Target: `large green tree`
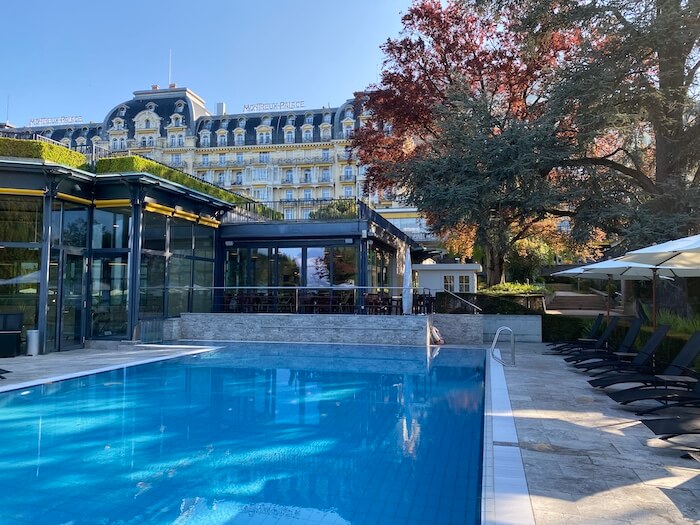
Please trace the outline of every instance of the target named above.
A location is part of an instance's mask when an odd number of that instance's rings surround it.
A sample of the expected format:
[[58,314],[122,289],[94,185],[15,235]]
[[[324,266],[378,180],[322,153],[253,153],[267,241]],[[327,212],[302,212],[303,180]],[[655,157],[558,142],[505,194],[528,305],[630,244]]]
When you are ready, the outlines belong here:
[[559,81],[548,102],[548,111],[568,116],[561,121],[561,136],[567,138],[569,150],[560,162],[580,189],[576,207],[576,233],[584,237],[593,226],[601,225],[611,232],[622,234],[630,247],[690,234],[700,226],[700,122],[698,118],[698,70],[700,66],[700,3],[696,0],[539,0],[528,2],[499,2],[500,7],[524,9],[520,31],[534,41],[560,30],[579,30],[581,44],[562,66]]
[[554,215],[568,215],[565,183],[553,168],[555,163],[548,152],[554,148],[559,155],[569,144],[556,133],[560,121],[546,113],[546,103],[557,64],[567,58],[577,33],[551,32],[547,39],[531,40],[511,30],[512,22],[509,13],[477,12],[475,6],[455,1],[422,0],[416,2],[403,18],[404,29],[399,39],[389,39],[383,48],[386,58],[380,83],[360,95],[371,122],[356,134],[354,142],[363,163],[367,164],[370,189],[391,186],[401,187],[405,199],[425,214],[434,231],[445,232],[455,229],[474,229],[476,242],[484,248],[489,285],[504,281],[505,257],[514,243],[530,234],[538,223]]

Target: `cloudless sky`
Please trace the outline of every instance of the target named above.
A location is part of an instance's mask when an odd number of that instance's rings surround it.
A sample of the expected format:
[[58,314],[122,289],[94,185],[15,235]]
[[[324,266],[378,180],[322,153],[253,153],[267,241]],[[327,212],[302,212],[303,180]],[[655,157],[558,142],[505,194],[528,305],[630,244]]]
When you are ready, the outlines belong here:
[[28,125],[30,118],[70,116],[82,116],[85,121],[101,122],[113,107],[132,98],[133,91],[168,85],[169,54],[172,49],[171,81],[182,87],[188,87],[204,99],[209,110],[215,112],[217,102],[225,102],[229,113],[241,113],[243,105],[261,102],[304,101],[307,108],[340,105],[357,91],[376,81],[384,58],[379,46],[388,38],[397,37],[401,29],[401,15],[411,6],[411,0],[170,0],[70,1],[38,0],[0,2],[3,48],[0,54],[0,122],[7,120],[15,126]]

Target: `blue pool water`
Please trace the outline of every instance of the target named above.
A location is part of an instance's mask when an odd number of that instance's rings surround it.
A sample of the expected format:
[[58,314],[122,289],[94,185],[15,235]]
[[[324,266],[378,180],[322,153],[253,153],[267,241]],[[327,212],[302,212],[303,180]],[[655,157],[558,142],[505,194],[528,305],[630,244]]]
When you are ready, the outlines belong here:
[[480,522],[480,496],[483,407],[483,351],[442,348],[435,356],[421,348],[320,345],[232,344],[222,350],[83,377],[0,394],[0,524],[113,525],[167,524],[186,525],[284,525],[288,524],[351,525],[471,524]]

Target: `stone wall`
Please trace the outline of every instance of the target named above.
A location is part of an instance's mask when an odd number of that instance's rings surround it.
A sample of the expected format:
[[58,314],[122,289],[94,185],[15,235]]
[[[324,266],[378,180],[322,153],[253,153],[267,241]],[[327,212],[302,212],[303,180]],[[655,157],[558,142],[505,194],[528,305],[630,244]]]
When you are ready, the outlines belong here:
[[[413,345],[427,345],[429,316],[383,316],[318,314],[314,315],[280,314],[252,314],[208,313],[204,314],[182,313],[180,320],[179,336],[171,339],[210,341],[277,341],[376,344]],[[175,335],[174,325],[166,324],[163,330],[170,330],[169,335]]]
[[430,316],[431,322],[439,331],[446,344],[454,345],[471,344],[475,344],[482,345],[484,340],[483,329],[483,316],[479,315],[453,314],[434,314]]
[[[533,315],[496,315],[486,314],[480,315],[458,314],[433,314],[431,318],[433,323],[438,329],[446,344],[465,345],[471,344],[490,345],[498,328],[502,326],[507,326],[513,330],[515,342],[542,342],[541,316]],[[500,341],[509,341],[509,333],[502,333]]]

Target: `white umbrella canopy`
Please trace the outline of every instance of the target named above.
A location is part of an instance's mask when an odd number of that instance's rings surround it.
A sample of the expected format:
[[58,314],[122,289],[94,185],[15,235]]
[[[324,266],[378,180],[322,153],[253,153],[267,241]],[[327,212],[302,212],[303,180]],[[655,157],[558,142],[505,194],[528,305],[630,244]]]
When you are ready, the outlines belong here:
[[672,267],[676,276],[681,277],[693,277],[700,276],[700,235],[696,235],[670,241],[640,249],[631,251],[621,258],[625,261],[647,264],[662,267]]

